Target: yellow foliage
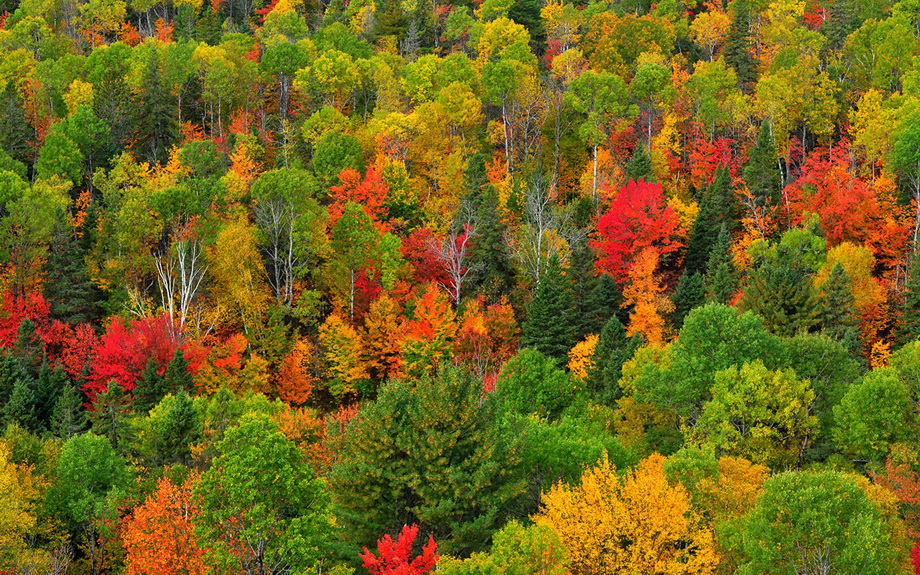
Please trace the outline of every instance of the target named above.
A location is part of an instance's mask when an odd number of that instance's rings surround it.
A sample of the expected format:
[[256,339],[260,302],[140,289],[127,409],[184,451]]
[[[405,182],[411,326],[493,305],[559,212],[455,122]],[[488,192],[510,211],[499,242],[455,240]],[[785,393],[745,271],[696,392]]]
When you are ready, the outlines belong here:
[[698,514],[691,508],[689,494],[683,486],[668,484],[663,471],[664,457],[656,453],[642,461],[637,469],[620,478],[606,458],[597,466],[586,470],[579,485],[572,487],[560,482],[544,494],[542,511],[534,519],[537,524],[547,526],[555,532],[569,551],[573,573],[580,575],[632,575],[638,573],[650,573],[674,575],[705,575],[713,573],[718,563],[713,533],[703,525]]
[[584,340],[575,345],[568,353],[569,360],[567,367],[573,376],[577,379],[582,381],[587,378],[589,373],[594,367],[593,355],[600,336],[592,334],[587,336]]
[[319,328],[319,342],[323,349],[323,355],[325,362],[327,379],[326,384],[329,390],[336,398],[340,398],[357,393],[357,383],[368,378],[367,368],[362,359],[362,343],[359,333],[338,315],[333,312]]
[[10,454],[6,445],[0,441],[0,568],[15,565],[5,563],[11,560],[18,563],[18,558],[28,550],[25,538],[36,529],[36,517],[34,511],[35,501],[38,495],[30,473],[9,460]]
[[667,200],[667,204],[674,210],[678,217],[679,227],[683,234],[688,236],[697,217],[699,212],[699,204],[695,201],[691,199],[686,203],[677,195],[673,195]]
[[889,366],[888,365],[891,354],[891,343],[881,340],[877,340],[872,346],[870,356],[870,368],[875,369]]
[[67,107],[69,115],[72,115],[80,105],[92,106],[94,97],[93,84],[83,81],[79,79],[75,79],[68,87],[66,93],[62,96]]

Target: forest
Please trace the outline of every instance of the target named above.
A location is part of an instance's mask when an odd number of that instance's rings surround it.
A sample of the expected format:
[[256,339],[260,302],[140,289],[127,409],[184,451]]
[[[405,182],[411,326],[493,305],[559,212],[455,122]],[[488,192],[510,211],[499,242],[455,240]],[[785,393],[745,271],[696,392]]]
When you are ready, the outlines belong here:
[[0,575],[909,575],[920,568],[920,0],[303,0],[0,0]]

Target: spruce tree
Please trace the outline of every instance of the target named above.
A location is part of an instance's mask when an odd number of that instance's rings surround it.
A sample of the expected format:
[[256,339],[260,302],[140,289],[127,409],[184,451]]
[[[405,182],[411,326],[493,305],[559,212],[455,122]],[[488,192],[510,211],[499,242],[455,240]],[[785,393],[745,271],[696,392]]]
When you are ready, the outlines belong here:
[[167,392],[175,395],[182,391],[190,392],[194,389],[192,376],[189,371],[189,367],[181,348],[177,348],[174,353],[173,358],[167,366],[163,379]]
[[793,336],[814,331],[821,321],[822,305],[812,282],[812,271],[795,259],[795,254],[780,251],[779,257],[767,257],[751,270],[741,303],[742,309],[752,311],[763,318],[765,327],[772,333],[782,336]]
[[896,331],[899,341],[902,345],[920,338],[920,251],[914,254],[909,272],[909,276],[905,286],[903,303],[899,306],[900,310]]
[[610,276],[597,274],[595,268],[595,257],[585,237],[575,243],[572,249],[567,274],[571,283],[575,313],[574,320],[576,324],[575,340],[580,340],[589,334],[598,334],[608,319],[617,310],[623,296]]
[[686,271],[682,274],[675,291],[671,298],[674,305],[674,311],[670,314],[670,318],[676,330],[679,330],[685,317],[692,309],[701,305],[706,302],[706,291],[703,275],[697,272],[691,273]]
[[554,255],[549,262],[548,268],[542,276],[533,298],[527,307],[527,318],[522,327],[522,344],[526,347],[533,347],[545,355],[563,361],[571,348],[576,342],[577,325],[575,324],[574,303],[568,278],[564,273],[558,258]]
[[825,334],[839,341],[850,351],[857,351],[859,343],[858,319],[854,303],[855,299],[853,295],[849,278],[841,264],[837,262],[832,269],[830,275],[821,288],[822,304],[821,328]]
[[467,191],[465,200],[474,212],[476,234],[470,250],[470,258],[476,265],[470,273],[468,284],[472,292],[483,294],[489,303],[496,303],[502,295],[507,295],[513,286],[514,271],[505,242],[507,228],[500,218],[498,197],[495,188],[488,183],[485,164],[486,156],[478,152],[471,157],[464,172],[464,187]]
[[32,432],[40,431],[40,423],[36,416],[36,399],[33,381],[23,377],[15,382],[11,395],[3,410],[2,419],[4,427],[14,424],[18,425]]
[[175,112],[178,108],[176,98],[164,83],[163,64],[163,54],[161,49],[150,50],[146,63],[142,64],[142,88],[134,104],[135,144],[133,148],[140,151],[144,160],[154,164],[165,162],[169,148],[178,140],[179,128]]
[[743,178],[749,190],[761,205],[778,206],[781,202],[782,175],[776,161],[776,151],[771,129],[769,124],[765,121],[761,125],[757,140],[749,152],[748,161],[743,170]]
[[200,417],[187,393],[183,389],[174,398],[165,419],[159,428],[153,442],[153,447],[156,459],[159,465],[174,463],[188,465],[191,460],[190,445],[197,442],[201,438],[202,428]]
[[731,239],[727,229],[723,224],[720,230],[717,240],[710,254],[704,284],[708,300],[723,304],[730,304],[733,295],[737,289],[737,273],[731,255]]
[[83,396],[70,382],[66,382],[63,390],[55,402],[51,417],[50,430],[54,436],[66,440],[85,431],[88,425],[88,416],[83,404]]
[[12,354],[8,351],[0,352],[0,412],[4,408],[9,399],[12,395],[14,387],[18,381],[26,377],[21,368],[20,364]]
[[102,299],[99,290],[90,279],[84,263],[83,253],[76,238],[64,226],[59,226],[55,234],[44,269],[46,277],[44,285],[44,296],[51,306],[51,318],[69,324],[92,323],[99,319],[101,312],[99,305]]
[[628,338],[623,323],[615,316],[611,316],[601,331],[593,355],[593,365],[587,379],[590,393],[594,402],[613,407],[622,394],[619,384],[623,364],[630,359],[637,348],[641,346],[641,337]]
[[35,416],[41,428],[50,430],[53,410],[65,387],[69,386],[66,376],[60,367],[52,369],[46,360],[42,364],[34,387],[36,398],[36,409]]
[[44,348],[43,342],[37,333],[35,323],[31,320],[25,317],[19,325],[17,338],[13,345],[12,352],[24,373],[31,378],[36,378],[42,363]]
[[707,188],[700,203],[698,215],[694,222],[685,258],[685,269],[690,272],[697,272],[704,273],[712,250],[719,237],[720,230],[724,225],[730,231],[735,228],[738,215],[735,198],[731,186],[730,174],[723,164],[717,169],[713,181]]
[[139,414],[145,414],[158,404],[167,393],[169,393],[169,388],[165,376],[161,376],[158,372],[159,368],[154,358],[150,358],[141,376],[137,381],[132,393],[134,398],[134,409]]
[[730,27],[725,42],[724,54],[726,63],[734,69],[740,83],[745,89],[757,79],[757,63],[751,53],[751,49],[753,44],[750,20],[751,16],[748,0],[734,0],[731,5],[733,9]]
[[655,182],[654,178],[651,159],[646,149],[643,145],[637,143],[634,149],[633,154],[625,169],[625,175],[628,180],[636,180],[643,179],[648,182]]
[[132,437],[132,433],[127,420],[131,412],[130,403],[124,388],[113,380],[109,384],[106,392],[100,393],[96,396],[96,400],[93,405],[95,409],[89,414],[92,425],[92,432],[107,437],[115,450],[120,453],[124,453]]

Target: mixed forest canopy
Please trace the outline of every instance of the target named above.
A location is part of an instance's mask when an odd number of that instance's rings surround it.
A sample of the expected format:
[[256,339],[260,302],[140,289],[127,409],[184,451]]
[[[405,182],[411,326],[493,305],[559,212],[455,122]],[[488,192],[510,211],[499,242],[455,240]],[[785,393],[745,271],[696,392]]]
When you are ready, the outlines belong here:
[[920,0],[633,0],[566,3],[556,0],[57,0],[0,1],[0,574],[146,575],[215,574],[531,575],[920,574],[920,86]]

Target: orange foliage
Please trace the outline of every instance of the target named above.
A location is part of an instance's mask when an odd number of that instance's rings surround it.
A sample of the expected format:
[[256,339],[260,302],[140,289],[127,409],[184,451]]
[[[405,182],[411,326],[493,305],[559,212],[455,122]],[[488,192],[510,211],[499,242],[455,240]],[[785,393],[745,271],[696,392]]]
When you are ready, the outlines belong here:
[[191,485],[195,479],[190,479],[180,486],[174,485],[167,477],[160,479],[154,492],[126,519],[123,538],[126,555],[126,575],[145,575],[153,572],[159,575],[203,575],[210,572],[204,564],[203,557],[206,551],[199,546],[194,530],[194,522],[198,514],[198,508],[195,500],[191,495]]
[[477,375],[485,379],[498,373],[505,362],[515,354],[518,344],[519,329],[515,321],[513,309],[504,296],[498,303],[484,306],[484,299],[481,295],[478,299],[469,301],[460,320],[460,325],[454,347],[455,353],[454,360],[472,365]]
[[302,404],[306,402],[317,385],[317,379],[312,370],[312,361],[316,352],[313,344],[306,340],[297,340],[290,351],[283,359],[280,367],[274,378],[274,386],[280,398],[287,403]]
[[400,307],[396,301],[388,295],[384,294],[372,302],[364,321],[364,347],[365,361],[370,377],[376,381],[382,381],[395,376],[398,372],[401,360],[402,328],[400,320]]
[[657,249],[649,247],[642,251],[628,271],[628,286],[623,290],[624,300],[622,308],[633,306],[626,333],[630,337],[636,334],[641,334],[649,344],[658,345],[663,343],[665,335],[665,322],[663,316],[673,310],[673,304],[670,299],[664,296],[664,287],[655,275],[658,264],[659,256]]
[[386,217],[387,210],[383,205],[389,191],[389,185],[383,180],[381,170],[376,167],[369,167],[362,179],[360,172],[353,169],[348,168],[341,171],[338,176],[341,184],[330,188],[333,202],[329,207],[330,225],[334,225],[342,215],[346,205],[350,202],[359,203],[379,228],[379,222]]

